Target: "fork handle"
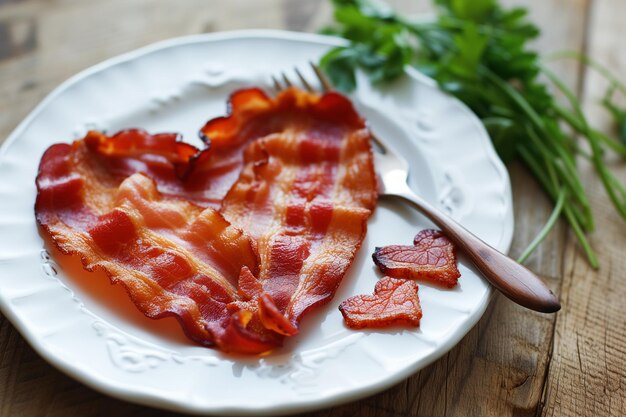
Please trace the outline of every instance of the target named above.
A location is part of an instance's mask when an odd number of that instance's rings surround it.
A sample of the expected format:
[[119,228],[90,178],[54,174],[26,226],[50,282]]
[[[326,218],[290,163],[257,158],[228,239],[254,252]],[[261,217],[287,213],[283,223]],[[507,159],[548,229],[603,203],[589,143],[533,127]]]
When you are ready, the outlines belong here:
[[522,265],[492,247],[477,237],[450,217],[435,208],[415,194],[407,185],[406,189],[390,194],[408,201],[415,206],[441,229],[452,242],[466,254],[474,265],[492,285],[511,300],[532,310],[547,313],[557,312],[561,307],[557,297],[538,276]]

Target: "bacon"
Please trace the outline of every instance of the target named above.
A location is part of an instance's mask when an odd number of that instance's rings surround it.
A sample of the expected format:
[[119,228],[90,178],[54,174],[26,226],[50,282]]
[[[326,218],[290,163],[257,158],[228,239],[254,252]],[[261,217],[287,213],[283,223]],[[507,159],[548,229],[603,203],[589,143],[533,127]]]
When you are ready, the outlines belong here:
[[236,173],[224,171],[223,163],[217,160],[209,149],[200,150],[191,145],[181,142],[178,134],[160,134],[152,135],[140,129],[128,129],[109,137],[100,132],[90,131],[83,140],[74,144],[76,155],[76,168],[89,170],[95,175],[107,180],[107,184],[111,186],[117,185],[133,173],[142,172],[157,182],[158,190],[168,197],[179,198],[206,207],[219,208],[223,197],[236,178]]
[[[258,271],[258,257],[254,243],[249,237],[231,225],[213,208],[203,209],[188,202],[163,199],[152,180],[139,172],[124,180],[104,210],[80,202],[80,197],[68,197],[68,187],[55,185],[48,175],[54,173],[46,168],[55,164],[49,160],[59,153],[49,151],[43,158],[38,183],[40,191],[36,206],[38,221],[62,253],[79,255],[86,270],[103,269],[113,282],[122,284],[139,310],[152,319],[173,316],[179,320],[186,334],[194,341],[209,346],[216,346],[223,350],[250,353],[269,350],[279,345],[282,340],[272,332],[250,332],[237,324],[243,308],[234,308],[238,299],[235,287],[240,271]],[[80,179],[70,193],[80,195],[85,191]],[[235,345],[230,342],[236,335],[240,341]],[[68,223],[62,220],[68,218],[80,221]]]
[[248,232],[257,242],[261,261],[260,282],[279,308],[295,327],[306,312],[329,301],[337,289],[365,235],[366,223],[377,199],[376,182],[368,133],[363,121],[344,97],[335,93],[328,93],[321,97],[291,89],[273,101],[255,92],[254,108],[238,106],[246,92],[235,94],[232,101],[232,115],[228,118],[210,122],[203,130],[207,136],[229,144],[236,137],[255,136],[260,129],[258,120],[268,121],[263,137],[252,142],[245,148],[243,172],[225,197],[221,211],[231,223]]
[[457,285],[460,273],[457,267],[455,250],[454,246],[441,231],[427,229],[419,232],[414,239],[414,246],[394,245],[376,248],[373,257],[374,262],[383,273],[395,278],[414,279],[419,279],[450,288]]
[[359,295],[349,298],[341,303],[339,308],[348,327],[353,329],[376,328],[395,326],[409,326],[418,327],[422,314],[418,296],[418,286],[415,282],[386,276],[376,283],[373,295]]
[[262,353],[281,345],[284,337],[296,334],[301,316],[312,307],[327,302],[334,293],[362,241],[368,217],[376,202],[376,186],[369,137],[363,122],[346,98],[332,92],[321,97],[292,89],[271,100],[259,89],[235,92],[230,101],[231,115],[209,121],[202,130],[208,148],[201,150],[179,141],[176,134],[151,135],[139,129],[127,130],[110,137],[98,132],[89,132],[83,140],[50,146],[41,160],[37,181],[38,193],[35,208],[38,223],[62,253],[78,255],[87,271],[103,269],[114,283],[122,284],[139,310],[151,318],[175,316],[190,339],[228,352]]

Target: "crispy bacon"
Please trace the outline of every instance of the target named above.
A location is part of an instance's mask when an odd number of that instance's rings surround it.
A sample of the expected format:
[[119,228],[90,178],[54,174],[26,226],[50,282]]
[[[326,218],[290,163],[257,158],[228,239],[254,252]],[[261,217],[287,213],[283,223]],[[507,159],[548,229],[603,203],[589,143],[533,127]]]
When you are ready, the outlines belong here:
[[[321,97],[290,89],[274,101],[254,91],[254,107],[238,105],[249,102],[241,97],[252,92],[237,93],[232,100],[232,115],[228,118],[210,122],[202,129],[210,139],[217,138],[218,143],[229,143],[238,137],[257,136],[256,132],[265,128],[263,137],[254,141],[245,149],[243,172],[224,199],[221,211],[230,222],[248,233],[257,241],[261,262],[259,280],[281,310],[295,327],[305,312],[330,300],[351,263],[364,237],[367,219],[376,202],[376,182],[368,133],[362,120],[343,96],[330,92]],[[260,120],[268,123],[262,129]]]
[[419,232],[414,239],[414,246],[400,245],[393,245],[376,248],[372,258],[383,273],[395,278],[414,279],[421,279],[439,285],[450,288],[457,285],[460,273],[457,267],[455,250],[454,246],[441,231],[427,229]]
[[296,334],[301,315],[312,307],[328,301],[337,288],[363,238],[368,217],[376,202],[376,187],[368,132],[347,99],[333,92],[320,97],[292,89],[271,100],[259,89],[237,91],[230,99],[231,115],[209,121],[202,131],[209,147],[202,151],[181,142],[172,134],[151,135],[141,130],[126,130],[111,137],[92,131],[81,141],[50,146],[41,160],[37,181],[38,193],[35,209],[38,222],[62,253],[79,255],[86,270],[103,269],[114,283],[122,284],[137,307],[148,317],[176,316],[187,335],[194,341],[226,351],[258,354],[280,346],[284,337]]
[[422,313],[418,296],[418,286],[415,282],[386,276],[376,283],[373,295],[359,295],[351,297],[341,303],[339,308],[347,325],[352,329],[373,328],[378,328],[394,326],[419,326]]
[[128,129],[109,137],[100,132],[90,131],[83,140],[74,144],[76,155],[77,169],[87,169],[107,181],[107,185],[113,187],[134,173],[141,172],[156,181],[160,192],[168,197],[179,198],[206,207],[212,207],[218,209],[225,194],[236,179],[237,173],[232,171],[240,167],[240,163],[225,169],[223,161],[219,161],[208,148],[201,151],[193,146],[182,142],[177,134],[160,134],[152,135],[140,129]]

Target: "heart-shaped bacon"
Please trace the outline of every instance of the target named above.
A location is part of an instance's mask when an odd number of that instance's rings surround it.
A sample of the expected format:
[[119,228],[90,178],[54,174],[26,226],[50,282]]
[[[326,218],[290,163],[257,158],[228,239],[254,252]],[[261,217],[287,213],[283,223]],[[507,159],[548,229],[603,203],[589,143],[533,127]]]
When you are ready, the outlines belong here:
[[281,345],[284,337],[296,334],[301,316],[313,307],[330,301],[363,239],[368,218],[376,202],[376,183],[368,132],[363,121],[346,98],[334,92],[320,96],[293,89],[283,92],[274,99],[255,88],[235,92],[230,99],[231,114],[208,122],[201,131],[208,146],[203,151],[179,141],[176,134],[151,135],[135,128],[110,137],[95,131],[72,144],[53,144],[41,159],[37,181],[36,218],[42,229],[63,254],[79,255],[86,270],[103,269],[114,283],[121,283],[139,310],[151,318],[175,316],[188,336],[196,342],[228,351],[259,354]]
[[441,231],[428,229],[419,232],[415,237],[413,246],[403,245],[393,245],[382,247],[377,247],[373,255],[373,260],[383,273],[395,278],[414,279],[419,279],[450,288],[457,285],[460,274],[458,269],[454,245],[448,239]]
[[419,326],[422,313],[418,296],[418,285],[413,281],[384,277],[376,283],[373,295],[359,295],[349,298],[341,303],[339,308],[348,327],[355,329],[370,328],[379,328],[393,326]]

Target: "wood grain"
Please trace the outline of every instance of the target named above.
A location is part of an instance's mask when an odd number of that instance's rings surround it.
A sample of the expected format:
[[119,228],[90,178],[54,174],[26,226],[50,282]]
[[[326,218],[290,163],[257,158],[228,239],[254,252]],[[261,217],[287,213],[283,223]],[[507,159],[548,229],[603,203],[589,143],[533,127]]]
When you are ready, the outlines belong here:
[[[592,244],[597,248],[601,267],[597,272],[590,269],[572,239],[567,244],[562,290],[563,313],[558,316],[556,323],[553,358],[551,362],[545,392],[545,405],[542,416],[624,416],[626,411],[626,288],[624,284],[626,267],[625,248],[626,224],[615,212],[599,180],[585,161],[579,161],[585,173],[585,187],[589,191],[597,222],[597,228],[592,238]],[[615,74],[623,80],[626,73],[626,57],[617,51],[623,51],[622,35],[615,35],[623,31],[626,18],[626,4],[618,0],[595,0],[590,11],[588,54],[597,61],[602,62]],[[586,70],[583,99],[586,110],[593,124],[609,130],[611,123],[606,113],[600,109],[598,104],[608,84],[594,70]],[[623,161],[615,161],[612,166],[622,184],[626,184],[626,167]]]
[[[358,402],[305,415],[310,416],[509,416],[626,415],[626,360],[625,286],[626,274],[626,225],[617,217],[592,172],[584,174],[594,203],[598,229],[592,240],[604,266],[598,271],[590,271],[575,242],[561,224],[526,264],[548,281],[551,290],[562,293],[563,310],[555,318],[523,309],[498,296],[474,329],[452,350],[435,363],[387,391]],[[329,22],[333,11],[326,0],[280,0],[234,1],[108,0],[3,0],[0,7],[0,142],[47,93],[69,76],[104,59],[162,39],[194,33],[256,27],[312,31]],[[104,396],[70,379],[43,361],[24,341],[8,321],[0,315],[0,416],[172,416],[176,414],[130,404]],[[622,35],[626,3],[622,0],[508,0],[504,3],[530,7],[532,17],[543,29],[543,36],[537,43],[538,49],[547,52],[565,49],[588,52],[610,66],[621,78],[626,72]],[[547,219],[552,204],[520,165],[509,166],[513,185],[516,233],[510,254],[518,256]],[[602,81],[573,61],[556,63],[553,68],[570,86],[585,94],[585,103],[596,125],[608,129],[609,123],[593,105],[603,90]],[[429,11],[429,1],[395,0],[390,3],[408,13]],[[626,180],[625,164],[616,161],[622,180]]]

